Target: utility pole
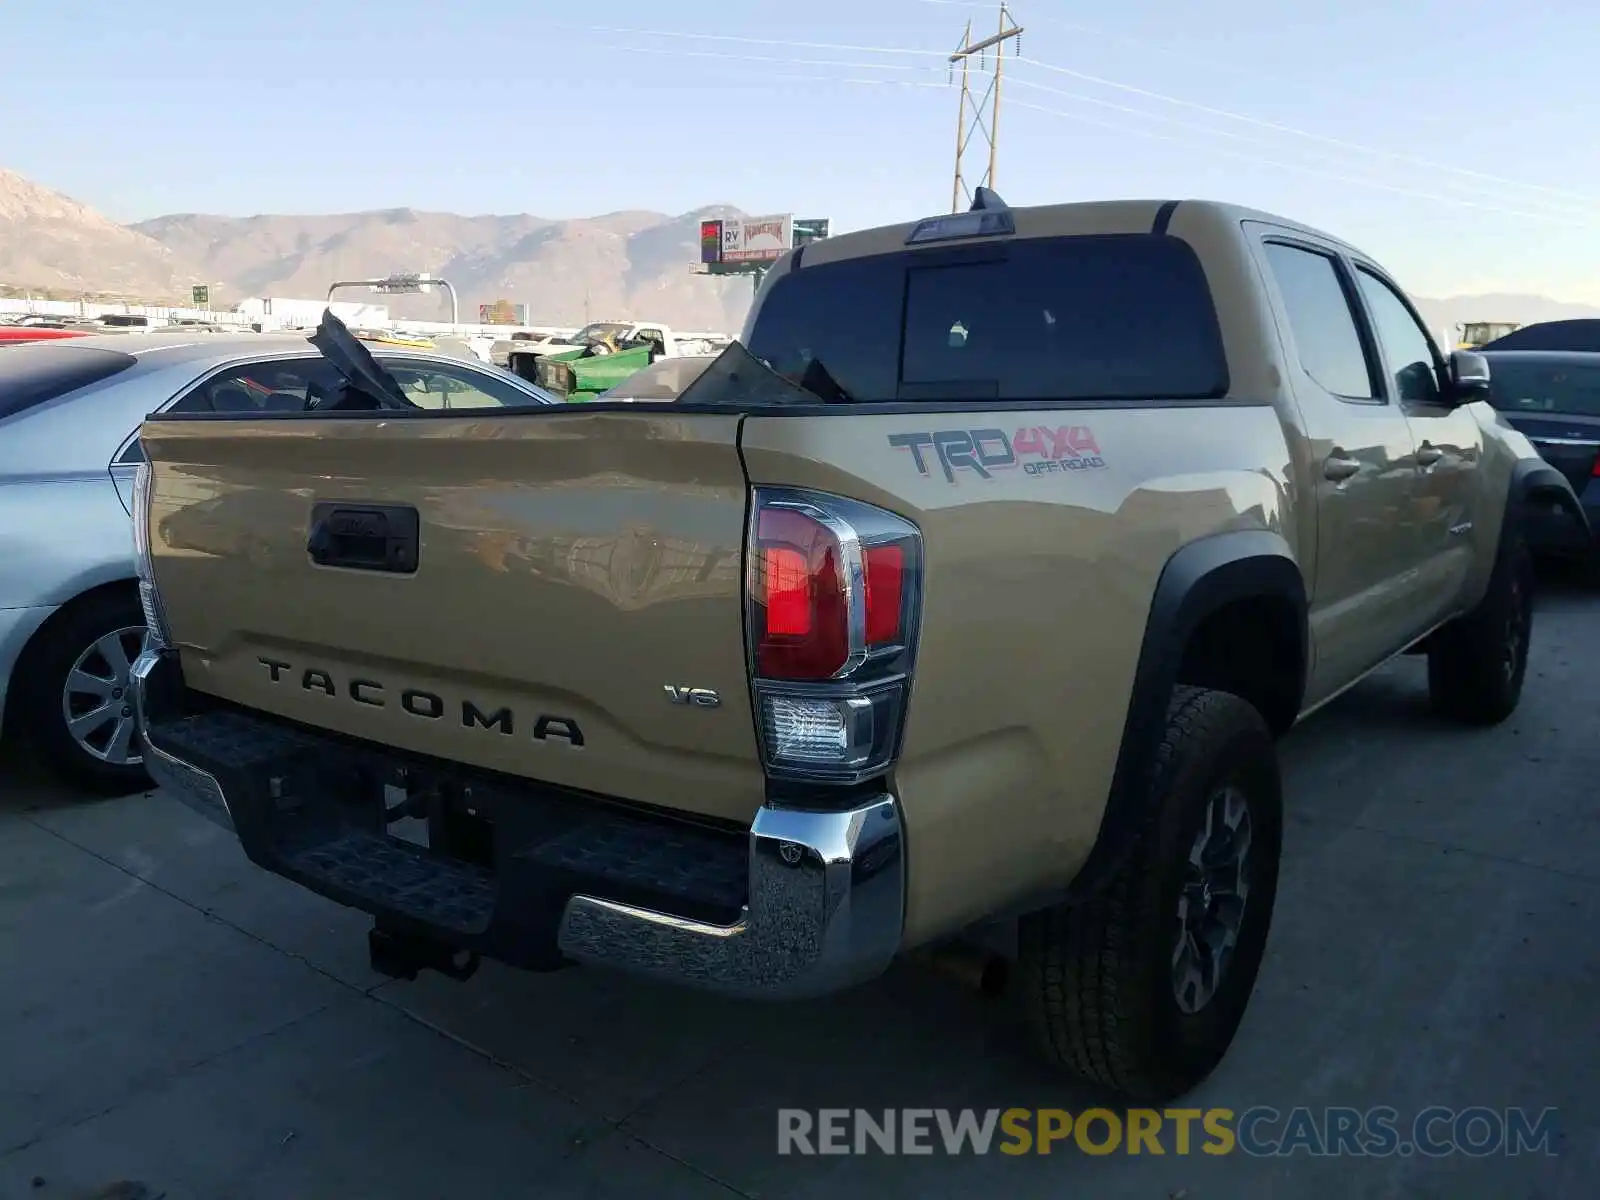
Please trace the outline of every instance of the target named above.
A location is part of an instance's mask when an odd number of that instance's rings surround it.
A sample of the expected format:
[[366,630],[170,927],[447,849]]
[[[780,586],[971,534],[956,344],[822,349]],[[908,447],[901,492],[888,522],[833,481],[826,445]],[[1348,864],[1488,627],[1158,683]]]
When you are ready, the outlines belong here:
[[[960,48],[949,57],[950,70],[960,67],[960,99],[952,194],[952,212],[960,211],[964,200],[970,205],[974,189],[968,185],[965,165],[975,132],[981,133],[988,150],[987,168],[976,186],[995,187],[1001,90],[1006,43],[1011,42],[1013,54],[1020,54],[1020,38],[1023,28],[1013,23],[1007,4],[1002,2],[999,9],[999,26],[996,34],[977,42],[972,41],[971,21],[966,24]],[[970,76],[974,56],[978,57],[978,71],[987,73],[991,48],[994,52],[993,71],[981,98],[974,99]]]

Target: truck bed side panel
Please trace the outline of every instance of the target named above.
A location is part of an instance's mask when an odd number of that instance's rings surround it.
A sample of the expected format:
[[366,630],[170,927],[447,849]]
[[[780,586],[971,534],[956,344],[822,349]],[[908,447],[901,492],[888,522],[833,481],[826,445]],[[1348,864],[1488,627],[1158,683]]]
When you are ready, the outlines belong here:
[[[913,865],[908,888],[907,942],[919,943],[1071,880],[1095,841],[1111,782],[1152,597],[1166,562],[1180,546],[1211,533],[1257,528],[1273,529],[1295,545],[1295,525],[1286,521],[1287,456],[1279,418],[1271,406],[1225,401],[1213,406],[1074,410],[969,408],[894,415],[748,418],[741,442],[751,483],[811,487],[880,505],[918,522],[925,536],[925,608],[901,763],[896,773]],[[956,464],[948,474],[936,449],[922,445],[922,471],[903,435],[986,431],[987,475]],[[1005,466],[996,429],[1004,434],[1016,463]]]

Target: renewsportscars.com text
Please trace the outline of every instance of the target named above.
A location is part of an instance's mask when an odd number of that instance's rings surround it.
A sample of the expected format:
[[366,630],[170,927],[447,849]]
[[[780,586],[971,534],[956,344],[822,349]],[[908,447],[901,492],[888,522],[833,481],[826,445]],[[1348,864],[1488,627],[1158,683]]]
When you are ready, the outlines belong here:
[[1361,1157],[1422,1156],[1555,1155],[1555,1109],[1429,1107],[1407,1117],[1394,1108],[1296,1107],[1286,1111],[1264,1106],[1245,1109],[1088,1109],[1078,1112],[1061,1109],[779,1109],[778,1114],[778,1153],[788,1155],[942,1154],[951,1155],[1082,1153],[1150,1155],[1351,1156]]

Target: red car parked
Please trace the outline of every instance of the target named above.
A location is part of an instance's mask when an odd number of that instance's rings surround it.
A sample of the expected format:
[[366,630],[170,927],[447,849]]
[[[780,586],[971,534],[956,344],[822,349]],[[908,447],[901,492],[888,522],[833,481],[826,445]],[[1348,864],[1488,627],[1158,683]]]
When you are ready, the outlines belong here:
[[0,325],[0,345],[86,336],[93,331],[87,330],[21,325]]

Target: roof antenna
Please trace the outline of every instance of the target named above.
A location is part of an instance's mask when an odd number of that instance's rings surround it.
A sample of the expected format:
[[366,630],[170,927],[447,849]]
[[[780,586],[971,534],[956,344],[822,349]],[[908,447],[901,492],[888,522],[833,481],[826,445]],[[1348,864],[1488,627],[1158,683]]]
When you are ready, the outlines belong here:
[[985,186],[980,186],[975,189],[974,197],[969,211],[1003,211],[1008,209],[1008,204],[992,189]]

